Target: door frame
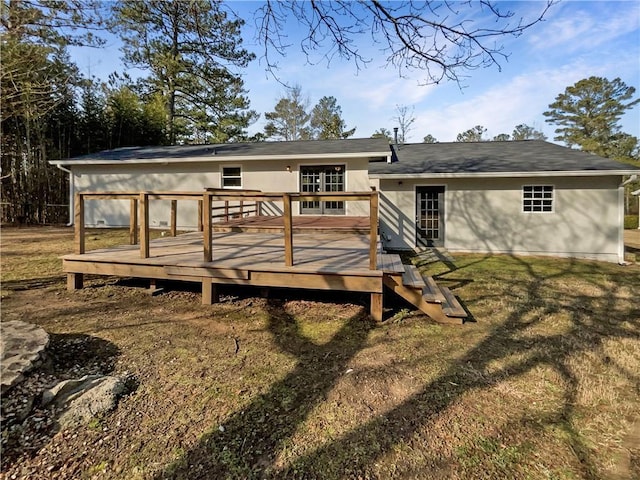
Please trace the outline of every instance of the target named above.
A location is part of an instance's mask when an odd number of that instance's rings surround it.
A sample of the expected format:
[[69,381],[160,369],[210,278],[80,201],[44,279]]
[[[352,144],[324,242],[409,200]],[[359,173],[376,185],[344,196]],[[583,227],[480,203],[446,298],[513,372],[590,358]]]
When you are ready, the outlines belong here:
[[[446,203],[447,195],[447,184],[415,184],[413,192],[413,198],[414,206],[413,210],[414,216],[414,237],[415,247],[446,247],[446,217],[447,207]],[[434,188],[442,189],[442,197],[439,203],[439,229],[441,232],[441,241],[436,243],[428,241],[425,239],[419,236],[418,219],[419,212],[418,191],[419,188]]]
[[[302,181],[301,183],[302,169],[309,166],[311,168],[316,167],[320,168],[334,166],[339,166],[343,167],[344,189],[343,191],[349,191],[347,187],[348,183],[348,173],[347,162],[343,161],[328,161],[324,162],[297,163],[297,191],[301,193]],[[344,204],[344,213],[336,214],[338,213],[324,213],[323,205],[321,208],[322,213],[302,213],[302,202],[298,202],[298,215],[334,215],[341,216],[348,215],[348,208],[349,202],[345,201]]]

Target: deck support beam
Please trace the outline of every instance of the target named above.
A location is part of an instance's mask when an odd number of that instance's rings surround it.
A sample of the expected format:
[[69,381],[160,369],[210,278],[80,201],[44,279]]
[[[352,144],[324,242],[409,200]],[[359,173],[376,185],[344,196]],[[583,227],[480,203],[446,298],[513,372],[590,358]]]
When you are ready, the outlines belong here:
[[205,192],[203,196],[203,238],[204,262],[212,262],[212,196],[209,192]]
[[149,245],[150,236],[149,227],[149,196],[147,192],[142,192],[139,199],[140,215],[140,258],[149,258],[150,254]]
[[369,266],[369,270],[377,270],[377,249],[378,227],[378,192],[372,192],[370,199],[370,231]]
[[202,278],[202,305],[211,305],[220,302],[219,298],[218,285],[212,282],[212,278]]
[[283,194],[284,232],[285,261],[285,266],[290,267],[294,265],[293,254],[293,237],[292,222],[291,199],[290,193]]
[[174,238],[177,234],[177,200],[173,199],[175,200],[171,200],[170,213],[170,236]]
[[83,288],[83,273],[67,273],[67,290],[70,291],[78,290]]
[[130,222],[129,229],[130,245],[136,245],[138,242],[138,199],[134,198],[130,198]]
[[371,293],[370,295],[371,299],[370,314],[374,321],[381,322],[383,318],[383,293]]
[[85,244],[84,201],[84,196],[80,193],[76,193],[74,200],[74,242],[75,246],[74,250],[76,254],[85,254]]

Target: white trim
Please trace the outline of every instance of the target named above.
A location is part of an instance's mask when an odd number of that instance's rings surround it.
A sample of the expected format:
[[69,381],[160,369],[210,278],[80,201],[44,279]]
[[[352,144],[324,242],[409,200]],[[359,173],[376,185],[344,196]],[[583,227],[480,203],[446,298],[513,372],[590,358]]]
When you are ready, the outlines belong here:
[[[242,189],[244,184],[243,171],[243,166],[239,164],[232,164],[230,165],[225,165],[220,167],[219,172],[220,178],[219,184],[221,188],[230,189]],[[240,186],[224,186],[224,178],[238,178],[235,176],[224,177],[224,168],[240,168],[240,174],[239,176],[240,180]]]
[[337,152],[335,153],[313,154],[264,155],[252,155],[238,156],[212,155],[205,157],[187,157],[173,158],[169,157],[144,159],[122,159],[118,160],[114,159],[60,160],[52,160],[48,162],[52,165],[110,165],[133,164],[155,164],[207,162],[229,162],[283,160],[307,160],[311,161],[315,159],[322,160],[336,159],[337,160],[355,158],[382,158],[386,159],[390,156],[389,152],[373,152],[343,153]]
[[[520,213],[524,215],[548,214],[552,214],[556,213],[556,204],[557,202],[556,187],[554,184],[544,183],[529,183],[521,185],[521,208]],[[546,211],[542,210],[538,211],[533,210],[527,211],[524,207],[525,195],[524,187],[550,187],[552,196],[551,199],[551,211]],[[533,196],[530,200],[537,200]],[[539,199],[544,201],[544,198]]]
[[625,261],[624,254],[624,193],[625,188],[619,185],[618,190],[618,228],[619,232],[618,239],[618,263],[623,265]]
[[[297,163],[297,169],[295,172],[297,176],[297,192],[301,193],[301,171],[302,167],[312,167],[335,166],[342,166],[344,169],[344,191],[351,191],[348,187],[348,164],[339,162],[324,162],[320,163]],[[344,201],[345,211],[344,215],[334,214],[323,214],[321,215],[348,216],[349,214],[349,205],[351,202]],[[298,215],[302,216],[307,215],[316,215],[314,214],[308,214],[302,213],[302,202],[298,202]]]
[[636,170],[589,170],[587,171],[544,171],[522,172],[489,172],[437,173],[397,174],[369,174],[369,178],[374,179],[392,180],[413,179],[421,179],[426,180],[430,179],[455,178],[501,178],[524,177],[550,177],[583,176],[587,177],[596,176],[610,176],[629,175],[639,172]]
[[445,237],[443,240],[443,248],[447,249],[447,229],[448,199],[447,190],[448,192],[448,184],[444,183],[430,183],[424,184],[414,184],[413,193],[413,219],[414,217],[413,226],[413,248],[418,248],[417,237],[417,217],[418,213],[417,196],[417,187],[444,187],[444,217],[443,221]]

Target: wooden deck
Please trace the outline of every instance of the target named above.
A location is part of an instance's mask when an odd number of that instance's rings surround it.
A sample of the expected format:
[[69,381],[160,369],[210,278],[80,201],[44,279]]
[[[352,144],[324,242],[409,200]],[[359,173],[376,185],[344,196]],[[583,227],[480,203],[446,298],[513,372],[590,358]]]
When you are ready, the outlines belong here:
[[[253,191],[228,191],[213,189],[205,192],[77,192],[75,196],[75,253],[63,257],[63,269],[67,274],[67,285],[70,290],[82,288],[84,274],[108,275],[151,279],[152,286],[158,278],[202,283],[202,304],[218,302],[217,284],[225,284],[304,289],[337,290],[369,293],[371,300],[371,316],[378,321],[383,319],[383,290],[389,289],[416,306],[436,321],[446,323],[459,322],[467,315],[453,295],[443,288],[437,301],[418,272],[406,268],[398,255],[382,253],[377,233],[378,211],[378,192],[292,193],[260,193]],[[84,199],[130,200],[130,244],[87,252],[85,248]],[[292,216],[291,203],[301,201],[369,201],[369,217],[323,216]],[[170,200],[171,236],[151,241],[149,233],[149,204],[150,200]],[[198,232],[176,235],[177,201],[198,201]],[[260,215],[259,203],[271,199],[281,199],[283,203],[283,217],[266,217]],[[247,201],[256,201],[255,216],[245,217],[242,213]],[[231,201],[238,201],[241,219],[231,220]],[[224,202],[223,214],[214,215],[212,205],[213,200]],[[214,222],[214,218],[224,218],[224,222]]]
[[294,253],[295,266],[286,266],[284,258],[285,254],[282,234],[256,233],[215,233],[212,240],[212,262],[203,261],[203,236],[200,231],[150,241],[149,258],[141,258],[138,245],[126,245],[63,256],[63,269],[69,276],[69,288],[82,288],[82,274],[95,274],[203,282],[203,303],[216,302],[215,284],[231,284],[273,287],[354,291],[382,295],[384,272],[398,272],[402,265],[385,254],[378,255],[379,269],[371,270],[369,266],[369,235],[327,233],[301,234],[296,235]]

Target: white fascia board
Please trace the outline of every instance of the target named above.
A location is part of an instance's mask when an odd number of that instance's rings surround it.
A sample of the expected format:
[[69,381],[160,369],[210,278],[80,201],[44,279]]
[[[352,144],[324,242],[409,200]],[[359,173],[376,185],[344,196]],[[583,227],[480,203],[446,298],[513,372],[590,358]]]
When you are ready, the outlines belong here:
[[231,156],[219,155],[214,155],[203,157],[163,158],[141,159],[127,159],[117,160],[109,159],[75,160],[71,159],[67,160],[56,160],[48,161],[52,165],[64,165],[68,166],[81,165],[118,165],[141,164],[197,163],[216,162],[231,162],[280,160],[284,161],[291,160],[313,160],[336,159],[363,158],[373,158],[380,157],[386,160],[391,155],[387,152],[363,152],[359,153],[338,153],[314,154],[262,155]]
[[631,195],[637,196],[640,195],[640,189],[637,190],[632,192],[631,191]]
[[595,170],[591,171],[552,171],[542,172],[538,171],[534,172],[479,172],[457,173],[429,173],[407,174],[368,174],[371,179],[387,179],[391,180],[412,179],[467,178],[502,178],[525,177],[555,177],[578,176],[590,177],[595,176],[618,176],[636,174],[640,172],[637,170]]

